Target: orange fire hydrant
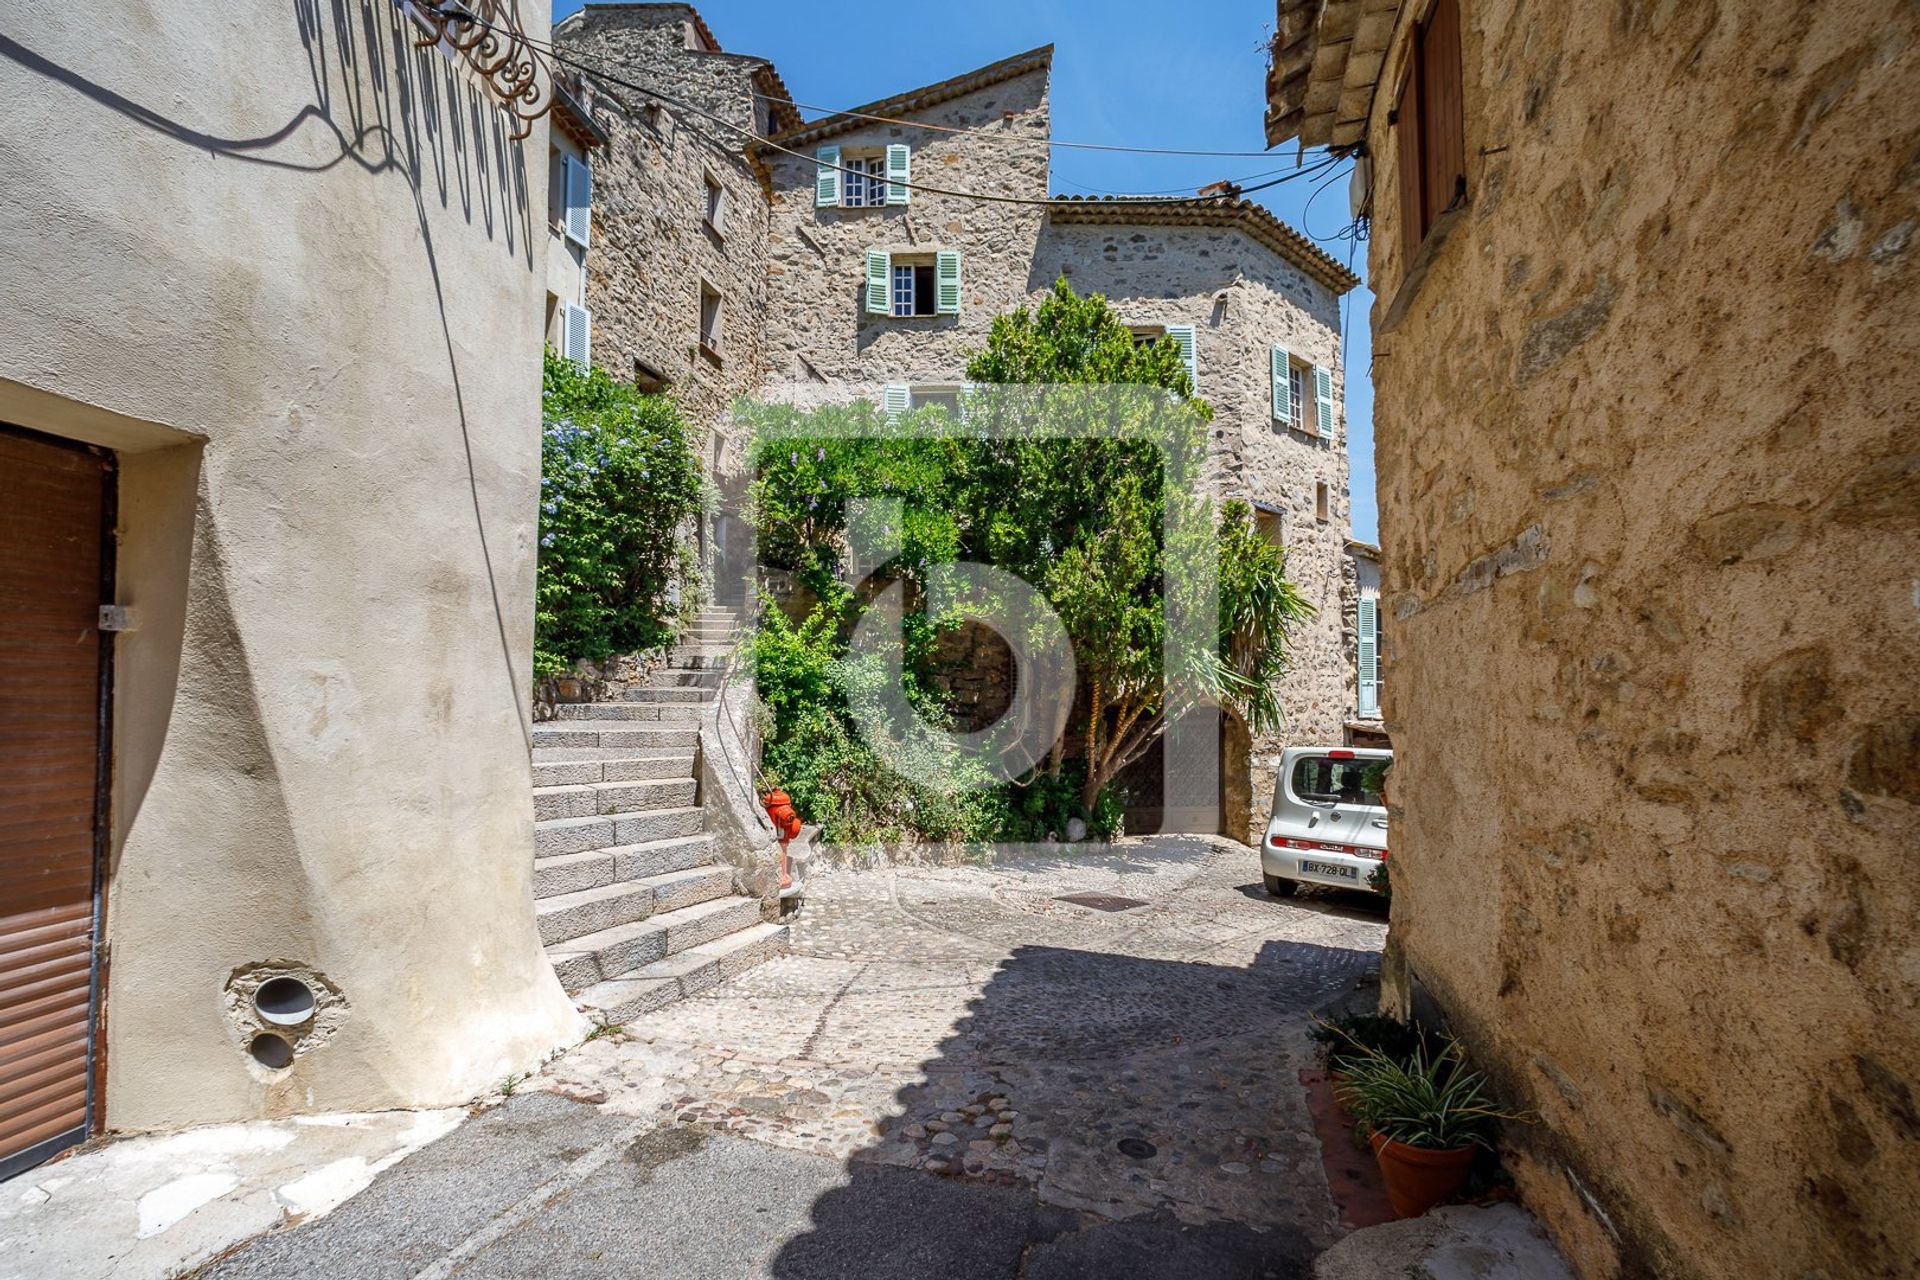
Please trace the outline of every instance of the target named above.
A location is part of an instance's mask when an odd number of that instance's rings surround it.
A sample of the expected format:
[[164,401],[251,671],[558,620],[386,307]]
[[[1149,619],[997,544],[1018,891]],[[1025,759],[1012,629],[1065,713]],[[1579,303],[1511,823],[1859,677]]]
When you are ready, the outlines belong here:
[[801,832],[802,823],[789,795],[783,789],[775,788],[763,796],[763,805],[780,841],[780,882],[782,890],[791,887],[792,882],[788,857],[789,842]]

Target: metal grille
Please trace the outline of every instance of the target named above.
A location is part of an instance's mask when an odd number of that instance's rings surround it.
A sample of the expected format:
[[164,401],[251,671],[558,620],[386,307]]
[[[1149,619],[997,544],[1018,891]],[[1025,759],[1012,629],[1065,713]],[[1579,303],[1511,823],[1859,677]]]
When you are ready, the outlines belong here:
[[85,1137],[88,1121],[95,909],[96,828],[101,739],[102,637],[98,629],[107,492],[105,460],[90,452],[0,430],[0,474],[5,476],[6,501],[0,504],[0,739],[0,1176],[5,1176]]
[[1088,892],[1076,894],[1058,896],[1056,900],[1107,912],[1117,912],[1148,905],[1143,901],[1117,895]]

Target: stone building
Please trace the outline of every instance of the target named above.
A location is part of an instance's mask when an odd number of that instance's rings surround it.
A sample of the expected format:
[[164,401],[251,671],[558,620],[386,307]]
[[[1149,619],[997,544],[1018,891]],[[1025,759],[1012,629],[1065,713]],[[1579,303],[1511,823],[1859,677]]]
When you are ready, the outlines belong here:
[[211,40],[204,4],[153,0],[138,7],[138,39],[101,39],[129,22],[127,7],[90,0],[19,0],[7,14],[15,44],[0,69],[0,545],[0,1058],[0,1177],[88,1135],[302,1113],[460,1104],[532,1065],[582,1026],[541,952],[532,914],[528,718],[540,446],[538,365],[545,262],[546,125],[510,116],[462,61],[415,43],[399,7],[232,6]]
[[1920,711],[1913,674],[1920,661],[1912,554],[1920,533],[1920,253],[1920,14],[1893,0],[1794,5],[1518,5],[1509,0],[1280,0],[1268,138],[1352,149],[1371,216],[1377,447],[1388,635],[1384,711],[1396,744],[1389,1003],[1447,1017],[1513,1101],[1540,1114],[1508,1134],[1518,1187],[1586,1277],[1887,1277],[1920,1274],[1920,949]]
[[[1239,755],[1241,812],[1226,824],[1239,837],[1264,822],[1280,746],[1288,742],[1344,742],[1352,701],[1352,655],[1345,617],[1349,507],[1338,300],[1356,278],[1260,206],[1237,198],[1076,200],[1049,195],[1049,46],[804,124],[766,61],[726,53],[687,5],[590,5],[555,29],[560,44],[603,69],[595,114],[614,141],[602,173],[588,283],[599,335],[595,361],[625,377],[627,353],[653,352],[699,420],[724,432],[724,409],[736,394],[872,395],[901,408],[958,394],[969,353],[983,346],[994,317],[1034,300],[1064,275],[1080,293],[1101,292],[1140,334],[1177,340],[1215,413],[1212,475],[1219,497],[1249,499],[1289,551],[1292,575],[1320,611],[1300,632],[1282,692],[1289,724]],[[720,247],[701,222],[710,178],[722,185],[733,227]],[[679,149],[628,132],[639,114],[685,140]],[[716,438],[709,453],[723,484],[744,460]],[[712,314],[720,315],[723,349],[709,354],[705,337]]]

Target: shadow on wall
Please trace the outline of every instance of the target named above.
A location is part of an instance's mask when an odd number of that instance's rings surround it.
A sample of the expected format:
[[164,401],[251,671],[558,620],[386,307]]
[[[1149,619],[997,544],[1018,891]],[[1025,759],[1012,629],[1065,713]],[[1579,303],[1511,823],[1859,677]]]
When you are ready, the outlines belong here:
[[[395,4],[294,0],[291,11],[307,60],[313,100],[276,128],[246,137],[221,137],[190,127],[108,86],[87,78],[0,32],[0,56],[102,108],[194,150],[236,163],[318,174],[351,164],[370,181],[404,181],[413,197],[421,248],[433,281],[446,360],[446,385],[459,421],[478,548],[488,582],[503,666],[523,727],[529,720],[523,676],[516,669],[487,532],[453,331],[448,319],[440,258],[435,244],[429,202],[458,214],[534,272],[538,267],[525,147],[512,141],[505,115],[467,73],[438,49],[414,47],[415,29]],[[334,154],[314,159],[311,135],[316,130],[332,135]]]
[[828,1276],[985,1276],[1305,1277],[1312,1256],[1331,1242],[1329,1196],[1296,1072],[1309,1064],[1308,1013],[1350,993],[1377,958],[1369,952],[1278,940],[1264,944],[1249,968],[1030,946],[1013,951],[921,1072],[925,1080],[896,1092],[899,1114],[882,1137],[849,1159],[850,1182],[822,1195],[811,1208],[811,1229],[783,1246],[769,1270],[783,1280],[816,1280]]

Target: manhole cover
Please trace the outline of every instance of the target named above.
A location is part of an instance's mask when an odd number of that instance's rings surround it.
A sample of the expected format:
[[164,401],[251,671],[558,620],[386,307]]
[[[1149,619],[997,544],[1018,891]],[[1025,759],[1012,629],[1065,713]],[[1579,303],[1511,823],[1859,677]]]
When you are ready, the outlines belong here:
[[1157,1155],[1157,1146],[1142,1139],[1129,1137],[1120,1140],[1116,1145],[1120,1153],[1134,1159],[1147,1159]]
[[1117,912],[1147,905],[1144,901],[1116,895],[1089,892],[1085,893],[1058,896],[1055,900],[1071,903],[1106,912]]

